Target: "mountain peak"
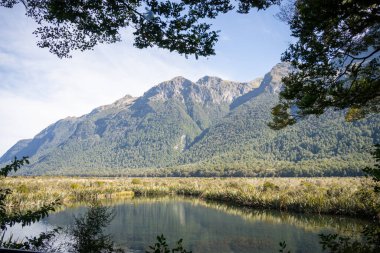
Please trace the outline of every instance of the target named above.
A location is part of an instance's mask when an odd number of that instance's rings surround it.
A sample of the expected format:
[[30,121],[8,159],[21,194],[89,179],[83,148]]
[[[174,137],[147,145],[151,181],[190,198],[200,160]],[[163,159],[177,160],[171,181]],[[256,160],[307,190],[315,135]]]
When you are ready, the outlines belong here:
[[183,86],[187,86],[192,83],[191,81],[181,76],[177,76],[167,81],[162,82],[152,88],[153,89],[157,89],[157,88],[161,90],[166,89],[180,88]]
[[290,73],[292,69],[290,63],[284,62],[275,65],[264,77],[262,82],[260,86],[260,88],[264,89],[272,93],[278,94],[281,90],[282,86],[282,78]]
[[128,95],[126,95],[120,99],[119,99],[113,103],[112,104],[112,105],[117,106],[126,106],[131,104],[135,99],[136,101],[136,97],[134,97],[130,95],[126,94]]
[[114,103],[106,105],[100,106],[92,110],[90,114],[94,114],[113,108],[117,108],[126,107],[132,104],[137,98],[127,94],[123,97],[115,101]]
[[182,76],[177,76],[173,78],[168,81],[174,81],[172,82],[178,81],[182,81],[189,80]]
[[186,77],[181,76],[177,76],[173,78],[167,81],[166,81],[159,83],[156,87],[173,86],[184,86],[182,85],[189,83],[193,83],[190,80],[185,78]]
[[194,83],[187,79],[181,76],[177,76],[167,81],[162,82],[152,88],[146,92],[144,94],[142,98],[144,99],[148,99],[152,98],[157,99],[166,99],[179,96],[182,92],[183,90],[188,88],[193,85],[194,85]]
[[212,76],[207,76],[207,75],[199,79],[196,83],[196,84],[201,85],[213,85],[221,83],[224,80],[218,77]]

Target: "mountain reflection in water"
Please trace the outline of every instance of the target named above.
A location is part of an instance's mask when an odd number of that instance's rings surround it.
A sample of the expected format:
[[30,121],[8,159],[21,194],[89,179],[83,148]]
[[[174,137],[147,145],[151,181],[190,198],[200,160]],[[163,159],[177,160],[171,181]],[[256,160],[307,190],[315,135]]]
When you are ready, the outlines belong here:
[[[157,235],[163,234],[168,239],[169,245],[173,245],[179,238],[183,238],[183,244],[186,249],[191,250],[195,253],[214,252],[234,252],[238,253],[251,252],[278,252],[280,241],[285,241],[292,252],[322,252],[318,237],[318,233],[339,233],[343,235],[358,235],[366,223],[365,221],[345,217],[287,213],[268,211],[262,211],[239,208],[213,202],[207,202],[197,199],[182,198],[176,197],[172,198],[166,197],[164,198],[138,198],[108,202],[104,203],[111,206],[115,209],[116,215],[107,230],[112,236],[117,246],[127,249],[127,252],[145,252],[148,246],[154,243]],[[65,209],[51,215],[39,224],[34,224],[28,231],[40,232],[44,228],[58,226],[64,227],[73,223],[73,215],[78,215],[87,211],[85,206],[78,204],[78,206]]]

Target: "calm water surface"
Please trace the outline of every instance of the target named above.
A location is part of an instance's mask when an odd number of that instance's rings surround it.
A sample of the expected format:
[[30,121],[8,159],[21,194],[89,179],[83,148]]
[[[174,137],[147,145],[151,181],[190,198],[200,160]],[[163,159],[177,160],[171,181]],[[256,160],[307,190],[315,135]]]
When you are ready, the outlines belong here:
[[[319,233],[338,233],[347,235],[358,234],[365,223],[364,221],[347,218],[328,216],[294,214],[266,211],[258,211],[227,206],[228,205],[207,202],[196,199],[172,198],[163,198],[147,199],[137,198],[135,199],[106,203],[115,209],[116,216],[107,230],[112,236],[117,246],[127,249],[127,252],[145,252],[148,245],[154,244],[157,234],[164,234],[171,246],[178,238],[183,238],[185,248],[195,253],[212,252],[218,253],[273,252],[278,252],[278,245],[279,241],[285,241],[292,252],[322,252],[318,237]],[[77,216],[85,212],[86,206],[71,207],[53,214],[47,218],[23,231],[16,227],[12,230],[18,237],[39,233],[55,226],[64,227],[73,223],[73,215]]]

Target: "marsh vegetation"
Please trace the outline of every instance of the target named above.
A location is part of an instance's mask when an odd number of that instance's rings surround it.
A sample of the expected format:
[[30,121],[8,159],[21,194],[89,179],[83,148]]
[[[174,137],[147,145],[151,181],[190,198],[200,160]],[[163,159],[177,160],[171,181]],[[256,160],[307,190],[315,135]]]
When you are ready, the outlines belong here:
[[4,186],[14,189],[13,194],[7,199],[7,209],[20,210],[39,207],[56,199],[60,199],[64,205],[69,206],[81,201],[87,201],[95,199],[113,199],[136,196],[166,196],[170,195],[189,196],[207,200],[217,201],[245,207],[306,213],[333,214],[353,216],[360,216],[369,219],[379,214],[380,200],[374,191],[374,183],[371,179],[363,178],[78,178],[56,177],[10,177],[2,181]]

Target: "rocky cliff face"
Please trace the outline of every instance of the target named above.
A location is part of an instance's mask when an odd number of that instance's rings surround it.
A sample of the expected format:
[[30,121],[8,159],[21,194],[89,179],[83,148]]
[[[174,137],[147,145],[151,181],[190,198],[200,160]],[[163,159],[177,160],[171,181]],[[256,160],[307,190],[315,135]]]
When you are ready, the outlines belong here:
[[263,80],[259,87],[261,87],[271,93],[277,94],[280,92],[282,85],[281,79],[285,76],[292,71],[292,70],[291,66],[287,63],[280,63],[276,65],[275,65],[270,72],[265,75]]
[[120,109],[126,108],[133,104],[134,102],[137,98],[133,97],[129,95],[127,95],[122,98],[109,105],[104,105],[96,108],[89,114],[92,115],[102,112],[106,112],[113,109],[117,110]]
[[168,81],[159,84],[148,91],[143,96],[143,98],[153,101],[158,101],[156,100],[165,101],[171,99],[176,99],[184,103],[187,101],[192,101],[193,103],[206,104],[213,104],[230,103],[238,97],[256,88],[257,82],[250,82],[242,83],[223,80],[221,78],[206,76],[194,83],[191,81],[182,77],[176,77]]
[[230,103],[234,101],[238,97],[239,97],[252,90],[256,87],[254,82],[246,82],[242,83],[229,81],[216,77],[205,76],[197,81],[196,83],[200,88],[200,95],[198,99],[199,103],[213,103],[217,104],[226,103]]

